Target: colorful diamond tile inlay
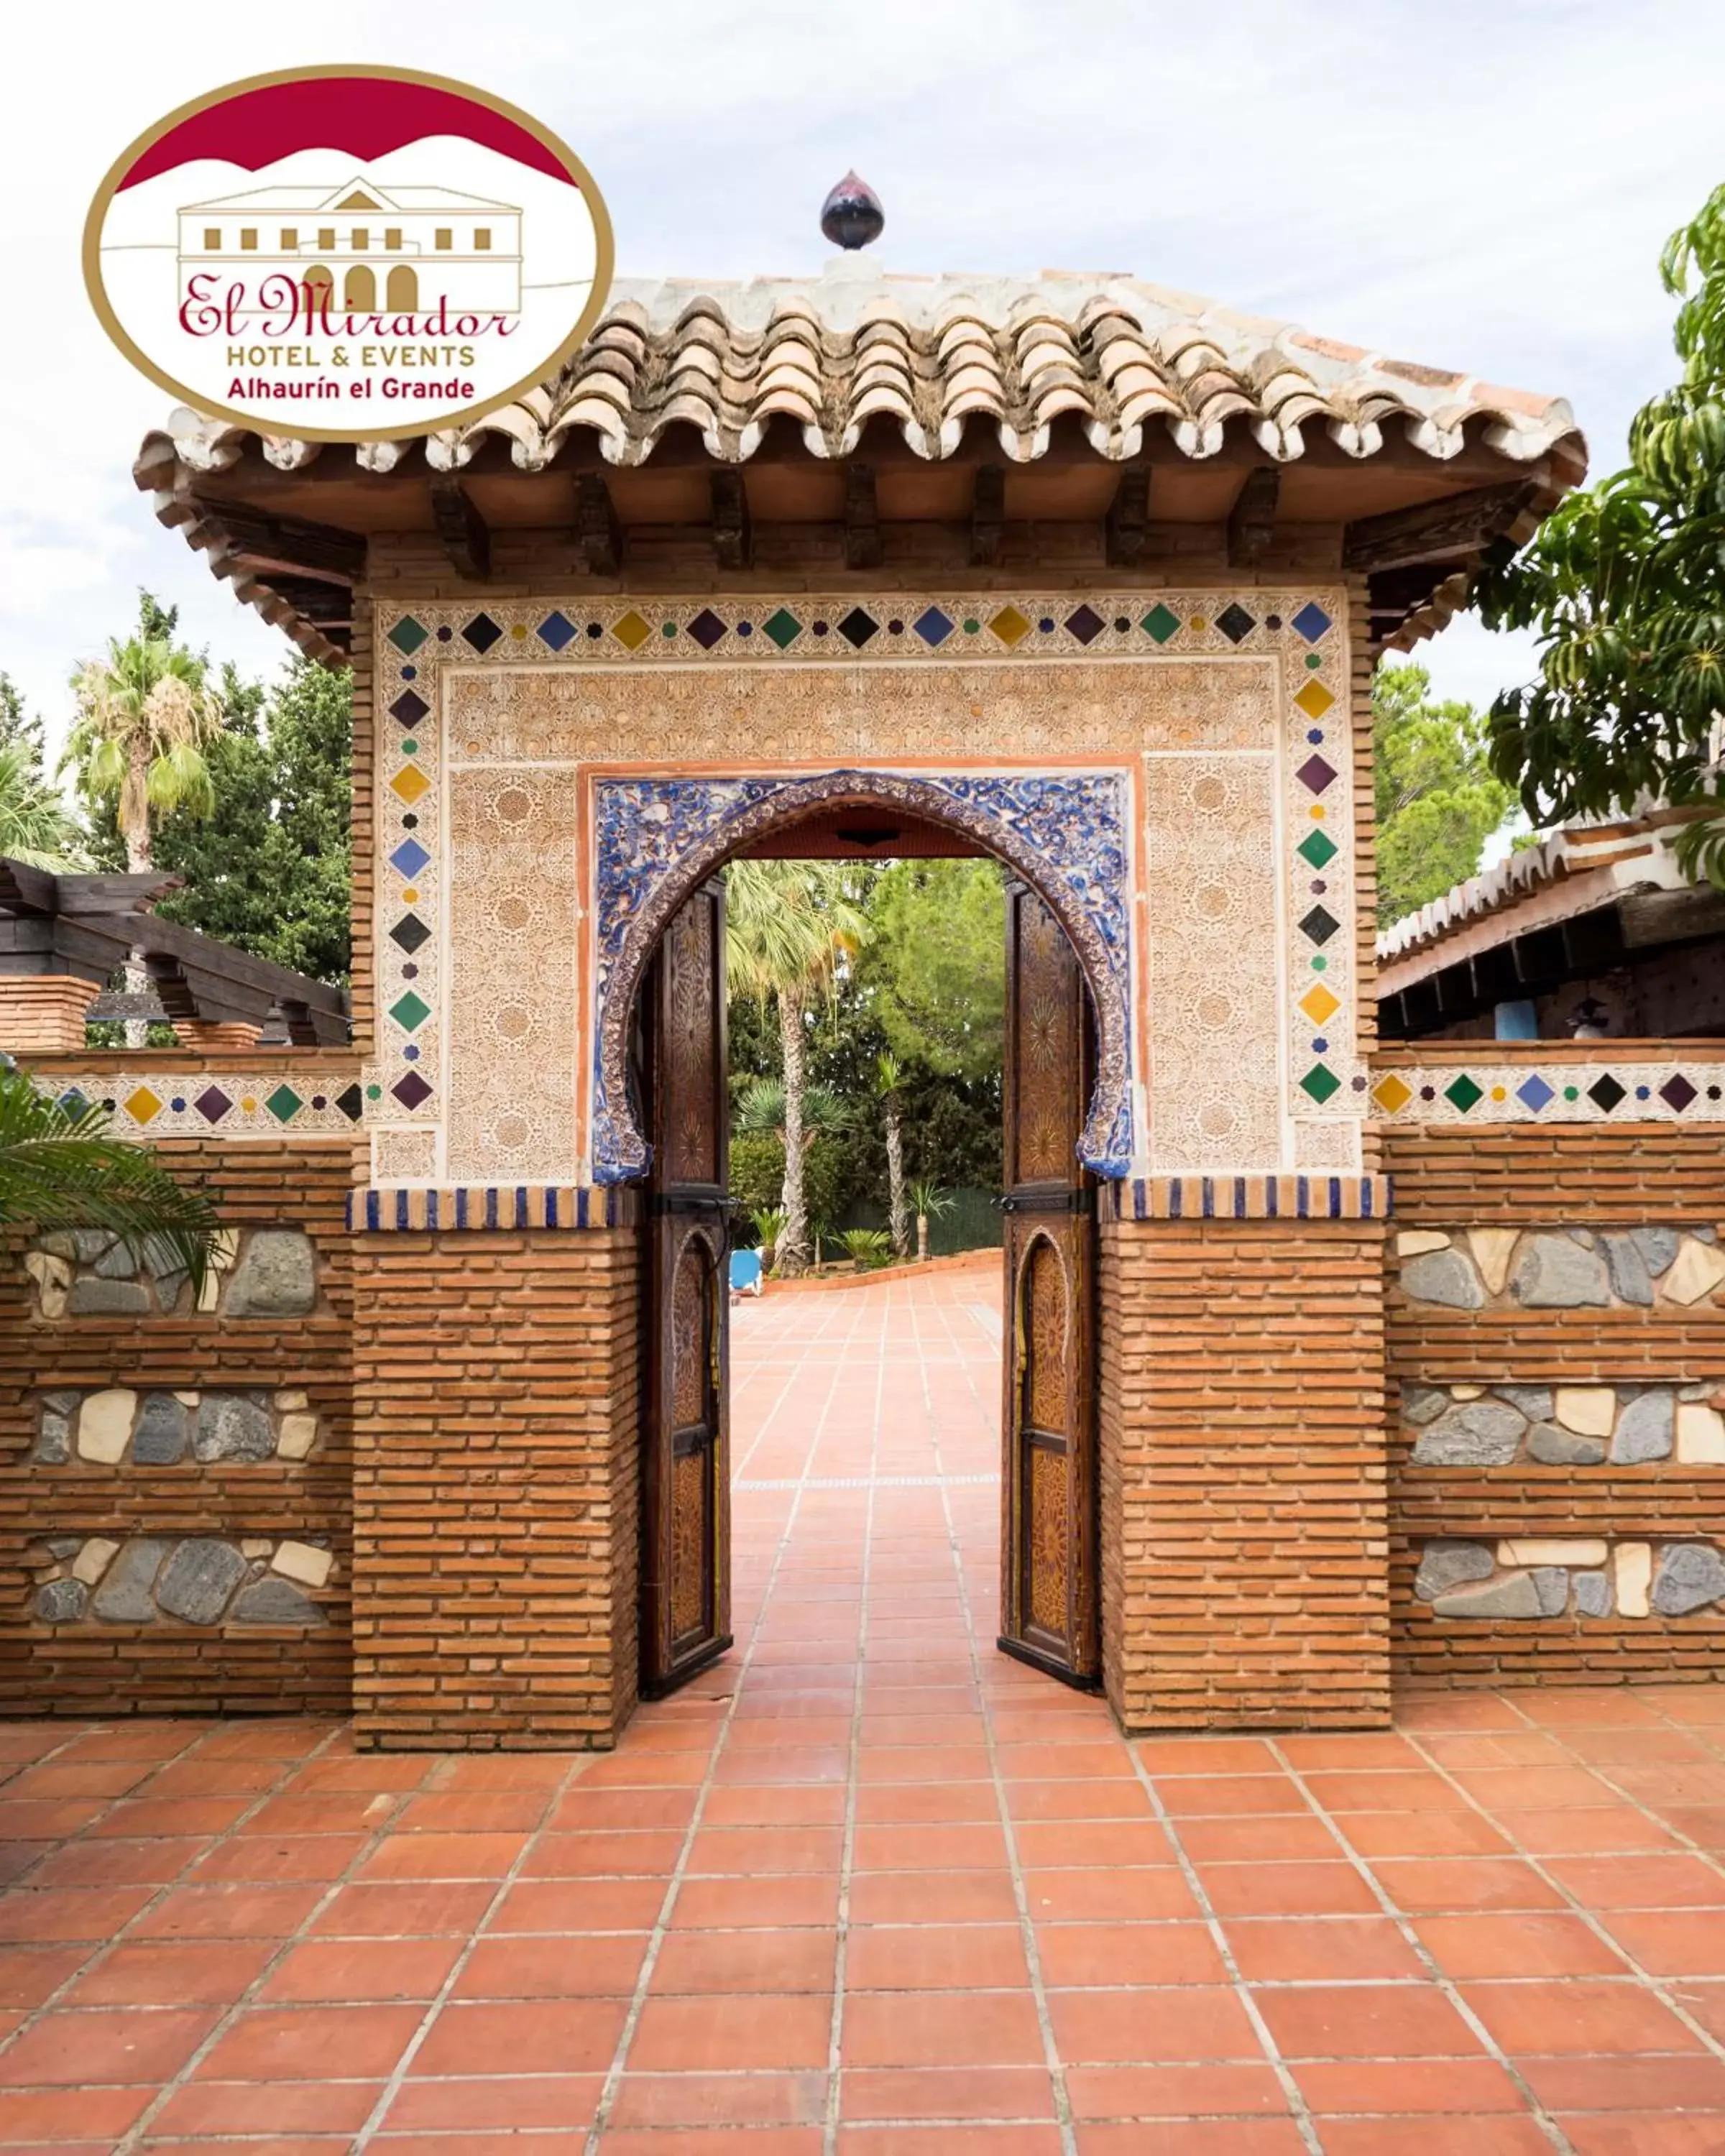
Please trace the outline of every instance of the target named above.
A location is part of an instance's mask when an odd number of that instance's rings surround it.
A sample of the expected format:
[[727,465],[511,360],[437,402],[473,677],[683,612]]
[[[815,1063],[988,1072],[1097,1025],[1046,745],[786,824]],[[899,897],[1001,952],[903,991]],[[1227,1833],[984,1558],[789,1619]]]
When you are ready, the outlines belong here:
[[1164,603],[1159,603],[1142,617],[1141,625],[1158,644],[1166,644],[1180,627],[1180,617]]
[[1295,850],[1315,870],[1322,870],[1337,851],[1336,845],[1322,829],[1313,829]]
[[1387,1113],[1396,1114],[1413,1098],[1413,1091],[1399,1075],[1391,1073],[1380,1079],[1371,1092],[1373,1101]]
[[1342,1081],[1334,1072],[1323,1065],[1316,1065],[1300,1081],[1301,1086],[1314,1101],[1321,1104],[1327,1101],[1339,1088]]
[[406,1030],[412,1031],[417,1029],[430,1014],[430,1007],[414,992],[410,990],[390,1007],[389,1015]]
[[1008,606],[991,618],[989,625],[994,634],[1009,648],[1015,647],[1030,630],[1032,624],[1022,612],[1014,607]]
[[1321,719],[1335,702],[1335,698],[1318,679],[1307,679],[1292,701],[1309,717],[1314,720]]
[[265,1108],[280,1122],[286,1122],[295,1114],[303,1104],[300,1096],[285,1082],[269,1095],[264,1102]]
[[1299,1008],[1315,1024],[1322,1026],[1341,1008],[1340,999],[1326,986],[1318,983],[1300,1000]]
[[780,607],[762,624],[763,632],[778,649],[786,650],[802,633],[802,625],[787,608]]
[[638,611],[631,609],[622,616],[613,626],[611,633],[627,650],[636,651],[652,634],[651,626]]
[[1313,600],[1306,603],[1293,617],[1291,625],[1300,636],[1308,642],[1315,642],[1323,635],[1332,625],[1331,617]]
[[1533,1113],[1540,1112],[1554,1096],[1554,1089],[1538,1073],[1530,1075],[1516,1091],[1516,1097]]
[[415,839],[410,838],[401,844],[389,857],[392,865],[403,878],[410,880],[418,875],[431,857],[428,851]]
[[410,615],[398,622],[388,633],[389,641],[403,654],[410,655],[425,642],[429,632]]
[[410,804],[420,798],[429,789],[431,783],[417,767],[408,767],[395,775],[390,781],[391,788],[403,803]]
[[1215,626],[1230,642],[1237,645],[1255,626],[1255,618],[1237,603],[1234,601],[1216,617]]

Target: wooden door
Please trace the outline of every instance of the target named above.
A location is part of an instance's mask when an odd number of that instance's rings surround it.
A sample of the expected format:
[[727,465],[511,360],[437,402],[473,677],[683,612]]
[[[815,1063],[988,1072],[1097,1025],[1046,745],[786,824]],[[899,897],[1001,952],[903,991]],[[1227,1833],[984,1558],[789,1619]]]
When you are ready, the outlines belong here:
[[641,993],[645,1051],[644,1076],[653,1155],[647,1194],[647,1314],[643,1481],[642,1693],[650,1698],[673,1689],[729,1647],[728,1366],[728,1152],[723,883],[716,880],[692,896],[670,924]]
[[1095,1179],[1080,1165],[1076,1148],[1094,1075],[1093,1028],[1081,969],[1068,937],[1049,908],[1028,886],[1009,881],[1006,902],[1007,988],[1004,1086],[1004,1385],[1002,1503],[1002,1650],[1081,1686],[1095,1686],[1101,1670],[1095,1411]]

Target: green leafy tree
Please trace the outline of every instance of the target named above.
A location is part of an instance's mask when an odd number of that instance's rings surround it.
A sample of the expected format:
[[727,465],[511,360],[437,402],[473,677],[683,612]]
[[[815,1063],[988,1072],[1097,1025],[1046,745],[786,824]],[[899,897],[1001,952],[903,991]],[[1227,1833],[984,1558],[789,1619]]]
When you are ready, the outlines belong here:
[[804,1185],[804,1102],[809,1024],[821,996],[829,990],[844,954],[855,950],[868,930],[842,864],[813,861],[742,861],[732,863],[726,874],[726,942],[728,977],[734,989],[777,1004],[783,1091],[783,1183],[780,1203],[788,1218],[777,1249],[776,1270],[789,1277],[802,1271],[809,1262],[809,1212]]
[[206,1279],[220,1224],[214,1205],[206,1192],[176,1180],[149,1149],[112,1137],[103,1111],[90,1106],[70,1107],[39,1092],[23,1070],[0,1063],[0,1229],[50,1231],[76,1229],[105,1230],[138,1260],[160,1273],[187,1275],[196,1296]]
[[1482,722],[1471,706],[1460,700],[1433,701],[1428,670],[1414,665],[1380,665],[1373,686],[1379,923],[1388,926],[1477,872],[1485,841],[1500,828],[1515,805],[1515,790],[1491,773]]
[[1004,884],[1000,869],[992,860],[900,860],[884,868],[867,896],[868,939],[857,963],[858,982],[874,996],[871,1008],[889,1049],[907,1065],[973,1080],[999,1069],[1003,1050],[1005,993]]
[[1532,629],[1540,646],[1538,679],[1498,696],[1491,712],[1491,760],[1499,777],[1515,783],[1534,824],[1634,809],[1650,798],[1698,809],[1676,845],[1688,870],[1725,886],[1725,778],[1719,762],[1722,712],[1725,712],[1725,185],[1666,244],[1659,266],[1666,290],[1681,300],[1673,333],[1681,378],[1642,408],[1630,424],[1628,466],[1562,503],[1518,559],[1502,547],[1477,582],[1476,602],[1489,626]]
[[81,862],[81,833],[66,803],[46,775],[44,730],[40,719],[28,712],[21,691],[8,675],[0,671],[0,853],[32,866],[59,871],[75,868]]

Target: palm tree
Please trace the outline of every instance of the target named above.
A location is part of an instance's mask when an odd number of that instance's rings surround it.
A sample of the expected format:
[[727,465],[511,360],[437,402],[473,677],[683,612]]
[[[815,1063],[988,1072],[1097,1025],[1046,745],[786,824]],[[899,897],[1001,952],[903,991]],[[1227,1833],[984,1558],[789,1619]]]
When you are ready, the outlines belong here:
[[952,1212],[956,1204],[954,1198],[930,1180],[924,1179],[911,1183],[909,1190],[909,1203],[916,1215],[918,1260],[924,1261],[927,1259],[928,1226],[930,1219],[943,1217]]
[[889,1188],[889,1226],[893,1255],[901,1261],[908,1256],[910,1245],[910,1219],[905,1185],[902,1132],[902,1099],[906,1073],[897,1056],[885,1051],[877,1057],[874,1089],[883,1103]]
[[[60,766],[74,765],[87,797],[113,803],[131,872],[147,872],[152,866],[151,814],[181,809],[199,818],[210,814],[215,794],[203,748],[222,731],[223,709],[219,695],[207,683],[205,660],[148,629],[123,642],[110,638],[106,655],[87,661],[72,676],[79,707]],[[127,967],[127,989],[141,994],[147,984],[143,968],[136,960]],[[147,1028],[143,1019],[127,1020],[127,1046],[142,1047]]]
[[857,947],[867,931],[864,916],[851,896],[846,871],[840,864],[809,861],[748,861],[732,862],[726,874],[726,963],[732,986],[753,993],[763,1006],[769,997],[777,1001],[783,1066],[784,1229],[777,1246],[775,1270],[788,1277],[805,1270],[809,1259],[809,1224],[804,1185],[805,1018],[815,997],[831,989],[842,955]]
[[80,853],[78,829],[62,799],[44,778],[28,746],[21,741],[0,742],[0,854],[35,868],[62,871],[75,866]]
[[58,1101],[39,1091],[28,1075],[8,1061],[0,1061],[0,1231],[93,1229],[106,1231],[139,1261],[162,1275],[185,1275],[191,1282],[195,1304],[204,1286],[219,1229],[216,1208],[204,1191],[178,1183],[148,1149],[111,1137],[104,1112],[74,1096]]

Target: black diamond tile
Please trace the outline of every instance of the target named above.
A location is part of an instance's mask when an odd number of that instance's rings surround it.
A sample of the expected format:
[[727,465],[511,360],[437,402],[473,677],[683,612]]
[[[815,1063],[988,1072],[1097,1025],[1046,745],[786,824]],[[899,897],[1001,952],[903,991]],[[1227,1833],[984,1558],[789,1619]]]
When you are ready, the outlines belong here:
[[1320,945],[1328,942],[1341,924],[1321,905],[1313,907],[1301,920],[1299,925],[1303,932],[1312,941]]
[[1215,626],[1236,645],[1255,625],[1255,618],[1235,601],[1230,603],[1216,619]]
[[488,614],[481,613],[465,626],[462,633],[465,639],[475,651],[482,654],[498,641],[505,632]]
[[429,937],[433,932],[414,914],[409,911],[389,932],[390,936],[403,951],[410,954],[417,951]]
[[1611,1113],[1626,1096],[1626,1089],[1608,1073],[1601,1076],[1588,1091],[1588,1096],[1606,1114]]
[[352,1084],[336,1097],[335,1106],[351,1121],[357,1122],[362,1111],[362,1097],[360,1087],[356,1084]]
[[1066,618],[1064,625],[1081,643],[1086,645],[1106,626],[1102,619],[1087,604],[1082,604]]
[[688,625],[688,633],[706,649],[711,650],[727,633],[725,623],[710,608],[704,608]]
[[391,714],[405,727],[415,727],[427,714],[431,707],[415,692],[410,690],[403,693],[389,707]]
[[850,610],[837,624],[839,632],[855,648],[860,649],[878,631],[879,624],[861,608],[858,607]]
[[1679,1072],[1675,1075],[1659,1089],[1659,1096],[1675,1112],[1682,1113],[1697,1096],[1697,1088]]

